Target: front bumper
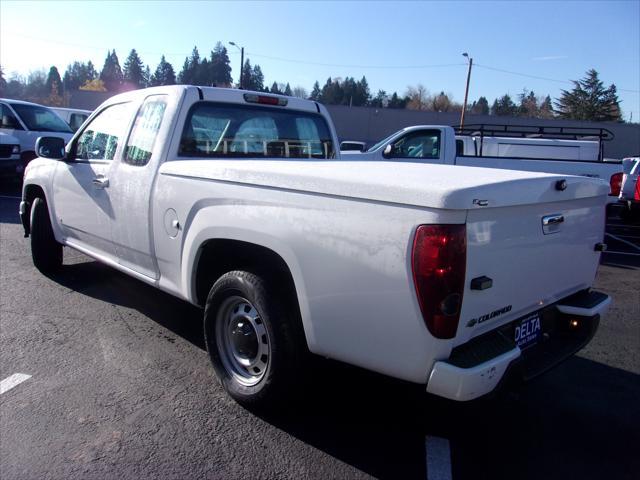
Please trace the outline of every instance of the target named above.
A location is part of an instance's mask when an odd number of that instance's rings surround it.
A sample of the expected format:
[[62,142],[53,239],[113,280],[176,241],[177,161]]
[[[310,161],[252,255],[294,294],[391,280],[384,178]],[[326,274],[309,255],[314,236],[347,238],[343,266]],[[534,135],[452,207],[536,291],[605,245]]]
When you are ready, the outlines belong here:
[[5,177],[22,177],[24,170],[24,164],[22,160],[18,158],[19,159],[0,159],[0,176]]
[[542,339],[534,345],[521,350],[515,343],[513,332],[520,319],[511,322],[455,348],[448,359],[436,362],[430,374],[427,386],[427,392],[453,400],[466,401],[475,399],[494,391],[500,384],[508,379],[519,380],[529,380],[549,370],[574,354],[586,345],[596,332],[600,318],[608,309],[611,303],[611,298],[603,293],[594,291],[583,291],[564,299],[540,312],[542,323]]

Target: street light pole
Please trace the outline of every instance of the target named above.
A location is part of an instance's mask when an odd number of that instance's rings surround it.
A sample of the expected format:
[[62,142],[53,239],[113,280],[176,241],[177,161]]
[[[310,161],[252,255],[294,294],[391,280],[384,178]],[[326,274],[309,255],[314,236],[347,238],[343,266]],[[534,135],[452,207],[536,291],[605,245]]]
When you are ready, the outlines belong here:
[[232,42],[229,42],[229,44],[234,46],[240,50],[241,56],[241,63],[239,81],[239,89],[243,89],[243,76],[244,56],[244,47],[239,47],[236,43]]
[[468,59],[468,70],[466,84],[465,94],[464,99],[464,103],[461,115],[460,125],[461,129],[464,125],[465,114],[467,106],[468,96],[472,66],[473,64],[473,60],[465,51],[462,55]]

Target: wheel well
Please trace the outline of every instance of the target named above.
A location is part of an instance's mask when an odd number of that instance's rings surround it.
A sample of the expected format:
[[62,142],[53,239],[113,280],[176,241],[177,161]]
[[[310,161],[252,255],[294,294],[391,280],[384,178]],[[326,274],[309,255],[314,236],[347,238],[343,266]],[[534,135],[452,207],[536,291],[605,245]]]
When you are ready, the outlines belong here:
[[30,224],[31,210],[34,200],[39,197],[46,201],[46,197],[44,191],[40,186],[36,185],[27,185],[25,188],[25,200],[27,205],[24,217],[22,219],[23,227],[25,231],[25,236],[28,236],[30,233]]
[[254,244],[237,240],[219,239],[215,239],[205,242],[200,248],[200,253],[195,275],[197,303],[204,307],[209,290],[215,281],[224,274],[233,270],[245,270],[265,277],[296,303],[294,307],[299,309],[294,281],[290,271],[286,263],[279,254],[268,248]]

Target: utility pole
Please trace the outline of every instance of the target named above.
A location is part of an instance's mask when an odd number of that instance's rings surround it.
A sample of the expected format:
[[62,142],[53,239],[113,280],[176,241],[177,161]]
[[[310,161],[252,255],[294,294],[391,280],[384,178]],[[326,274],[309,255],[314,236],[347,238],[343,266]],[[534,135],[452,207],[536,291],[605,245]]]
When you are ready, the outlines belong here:
[[240,74],[239,79],[239,89],[243,89],[243,76],[244,56],[244,47],[241,47],[237,45],[237,44],[233,42],[229,42],[229,44],[234,46],[240,50],[241,56]]
[[460,124],[461,129],[464,125],[464,121],[468,98],[468,94],[470,82],[471,72],[473,63],[473,59],[466,53],[461,54],[468,59],[468,69],[465,92],[463,108],[462,110]]

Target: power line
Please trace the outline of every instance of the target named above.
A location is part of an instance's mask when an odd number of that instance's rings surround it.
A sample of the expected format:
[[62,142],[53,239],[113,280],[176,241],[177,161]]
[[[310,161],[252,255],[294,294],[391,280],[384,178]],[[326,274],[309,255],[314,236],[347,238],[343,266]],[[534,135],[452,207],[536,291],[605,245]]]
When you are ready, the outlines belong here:
[[[316,66],[342,68],[367,69],[400,70],[416,70],[434,68],[443,68],[459,66],[466,66],[466,63],[433,64],[415,65],[371,65],[349,64],[338,64],[317,62],[295,59],[291,59],[251,52],[247,52],[247,56],[250,55],[254,57],[289,63]],[[528,74],[504,69],[476,63],[475,62],[474,66],[488,70],[529,78],[546,81],[565,84],[572,84],[571,81]],[[13,36],[18,36],[47,43],[51,43],[98,50],[105,51],[104,47],[60,41],[59,40],[45,39],[40,38],[15,32],[8,32]],[[165,53],[159,52],[139,51],[138,53],[146,55],[185,56],[189,56],[191,52],[187,53]],[[640,90],[617,88],[617,91],[631,93],[640,93]],[[233,55],[238,53],[234,51],[228,51],[228,54]]]
[[[535,79],[548,81],[566,84],[573,84],[573,82],[571,81],[551,78],[521,73],[503,69],[480,64],[475,63],[475,66],[489,70],[530,78]],[[632,93],[639,93],[640,90],[625,89],[616,87],[617,90],[620,91]]]

